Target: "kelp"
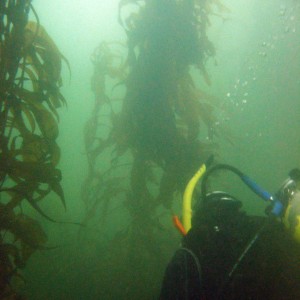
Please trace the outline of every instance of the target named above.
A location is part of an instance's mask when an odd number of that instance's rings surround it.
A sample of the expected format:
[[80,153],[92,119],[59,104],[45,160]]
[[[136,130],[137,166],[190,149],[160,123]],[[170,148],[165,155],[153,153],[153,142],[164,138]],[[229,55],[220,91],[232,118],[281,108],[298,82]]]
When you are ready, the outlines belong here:
[[[153,271],[161,264],[163,255],[162,250],[167,242],[172,242],[168,236],[168,228],[161,225],[161,214],[166,211],[170,214],[177,195],[181,195],[188,180],[197,169],[217,148],[214,135],[217,131],[213,105],[210,96],[199,88],[199,84],[190,73],[192,68],[202,75],[204,84],[210,85],[210,79],[205,66],[210,57],[215,55],[214,46],[207,36],[207,28],[210,24],[210,15],[222,14],[226,9],[218,0],[120,0],[119,5],[119,21],[127,36],[127,49],[116,49],[116,44],[102,42],[93,57],[94,69],[92,88],[95,95],[95,107],[85,129],[85,144],[89,167],[89,174],[83,185],[83,198],[87,207],[87,216],[85,222],[100,214],[101,229],[110,212],[119,203],[129,215],[129,225],[113,238],[104,259],[112,265],[114,261],[118,264],[122,261],[125,267],[122,272],[113,271],[105,275],[111,280],[130,278],[127,286],[125,298],[145,298],[145,294],[139,293],[140,287],[145,285],[144,281],[149,280],[149,269],[152,264]],[[116,103],[111,95],[125,93],[121,101]],[[120,52],[127,55],[125,60],[120,59]],[[128,14],[129,7],[134,7],[133,12]],[[147,270],[144,275],[140,270]],[[108,266],[103,267],[106,271]]]
[[[40,224],[22,211],[22,203],[26,201],[38,213],[49,220],[53,221],[40,207],[39,202],[43,200],[50,192],[54,192],[60,199],[65,208],[64,194],[61,185],[61,172],[57,167],[60,157],[60,149],[56,142],[59,133],[58,128],[58,109],[67,103],[60,92],[62,82],[60,77],[62,60],[67,62],[41,24],[30,0],[8,1],[0,1],[0,255],[0,299],[22,299],[13,290],[11,283],[12,279],[18,275],[18,270],[24,267],[30,256],[38,249],[45,248],[47,237]],[[31,10],[36,17],[36,22],[28,21],[28,15]]]

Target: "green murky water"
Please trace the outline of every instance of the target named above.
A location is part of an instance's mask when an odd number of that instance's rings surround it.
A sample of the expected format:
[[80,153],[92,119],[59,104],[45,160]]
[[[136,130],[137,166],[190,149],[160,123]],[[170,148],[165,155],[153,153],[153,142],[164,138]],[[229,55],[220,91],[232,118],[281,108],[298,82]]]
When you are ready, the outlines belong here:
[[[221,100],[217,105],[218,122],[217,126],[229,128],[231,143],[223,139],[218,140],[219,145],[218,160],[238,167],[270,191],[275,191],[292,167],[300,167],[300,34],[300,2],[295,0],[280,1],[276,0],[256,1],[224,0],[224,3],[231,11],[224,20],[217,17],[213,18],[208,33],[216,48],[216,57],[209,61],[206,67],[213,83],[209,88],[200,77],[198,85]],[[93,104],[93,95],[90,89],[90,79],[93,72],[89,57],[101,40],[124,40],[125,36],[117,21],[118,1],[97,0],[41,1],[36,0],[34,4],[42,23],[70,62],[73,76],[68,81],[68,71],[64,69],[64,86],[62,91],[68,102],[68,108],[61,111],[60,132],[59,142],[62,150],[61,168],[63,173],[63,185],[69,210],[65,213],[54,195],[52,201],[45,201],[43,209],[58,219],[72,221],[81,221],[84,215],[84,205],[80,197],[80,189],[87,172],[87,165],[83,143],[83,127],[90,114]],[[109,225],[104,233],[93,222],[93,227],[85,228],[79,234],[77,226],[51,224],[41,219],[49,238],[49,245],[58,247],[50,251],[40,251],[31,258],[24,272],[27,284],[24,288],[29,299],[125,299],[128,292],[125,285],[118,281],[107,282],[106,276],[112,269],[103,269],[100,261],[110,237],[124,226],[122,210],[117,210],[109,215]],[[244,207],[250,214],[262,214],[265,205],[252,194],[233,177],[219,176],[216,180],[215,187],[231,192],[244,201]],[[161,270],[153,270],[148,266],[146,272],[152,275],[152,281],[144,282],[144,286],[136,290],[136,299],[153,299],[157,294],[165,265],[161,265]],[[169,248],[165,256],[169,257],[173,254]],[[178,241],[174,232],[174,248]],[[122,264],[121,260],[117,266],[110,266],[115,269]]]

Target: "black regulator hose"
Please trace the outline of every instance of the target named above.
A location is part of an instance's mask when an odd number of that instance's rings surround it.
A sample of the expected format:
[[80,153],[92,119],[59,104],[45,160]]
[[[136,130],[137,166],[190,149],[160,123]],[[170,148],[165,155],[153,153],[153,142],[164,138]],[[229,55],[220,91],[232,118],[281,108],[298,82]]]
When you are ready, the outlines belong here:
[[[207,189],[207,181],[210,175],[214,172],[218,170],[228,170],[232,172],[238,176],[252,191],[264,200],[266,201],[270,201],[274,203],[272,210],[272,214],[276,216],[280,216],[282,214],[284,207],[282,202],[260,186],[254,181],[249,177],[236,168],[232,166],[225,164],[217,164],[209,169],[204,175],[202,180],[201,189],[201,195],[204,202],[206,201]],[[300,176],[300,174],[294,171],[294,176]]]
[[227,164],[218,164],[208,169],[210,170],[207,170],[203,177],[201,185],[201,197],[203,200],[204,201],[206,200],[207,190],[207,181],[211,174],[218,170],[228,170],[234,173],[240,177],[241,178],[242,178],[244,174],[241,171],[234,167]]

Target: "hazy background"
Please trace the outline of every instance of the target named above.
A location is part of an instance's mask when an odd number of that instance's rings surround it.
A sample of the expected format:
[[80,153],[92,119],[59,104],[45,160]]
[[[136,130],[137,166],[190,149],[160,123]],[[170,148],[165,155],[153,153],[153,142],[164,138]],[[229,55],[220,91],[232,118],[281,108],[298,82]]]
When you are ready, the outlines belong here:
[[[217,50],[216,58],[209,61],[208,68],[212,83],[212,87],[207,87],[201,78],[200,86],[220,99],[218,113],[220,125],[228,127],[232,136],[232,143],[220,139],[219,161],[231,164],[239,168],[263,186],[272,191],[276,190],[291,168],[300,166],[300,2],[295,0],[223,0],[224,4],[231,10],[226,19],[212,18],[212,25],[208,33]],[[50,201],[44,200],[44,208],[51,217],[62,220],[79,221],[83,218],[84,206],[80,197],[80,187],[86,175],[86,161],[83,144],[83,127],[91,112],[93,105],[93,95],[90,89],[90,79],[93,71],[90,57],[95,47],[103,40],[125,40],[124,32],[117,22],[118,0],[54,0],[48,1],[34,0],[33,4],[41,22],[71,65],[72,75],[70,81],[67,67],[63,71],[64,84],[62,91],[68,103],[68,107],[60,109],[60,133],[58,141],[62,151],[60,167],[63,173],[63,183],[68,209],[67,214],[55,196]],[[46,264],[50,254],[42,251],[31,258],[26,271],[27,285],[31,299],[42,299],[41,290],[46,294],[52,289],[52,299],[65,299],[74,285],[79,290],[84,281],[88,281],[90,269],[86,268],[81,281],[77,282],[78,276],[63,277],[63,270],[71,265],[73,261],[67,261],[54,252],[52,259],[59,267]],[[65,254],[81,246],[77,244],[77,230],[70,226],[49,224],[43,220],[49,239],[49,244],[65,244]],[[228,189],[245,200],[245,208],[251,213],[262,213],[264,204],[243,187],[234,177],[216,179],[223,189]],[[88,267],[93,263],[88,256],[80,260],[86,259]],[[84,299],[94,299],[87,294]],[[101,255],[100,249],[92,249]]]

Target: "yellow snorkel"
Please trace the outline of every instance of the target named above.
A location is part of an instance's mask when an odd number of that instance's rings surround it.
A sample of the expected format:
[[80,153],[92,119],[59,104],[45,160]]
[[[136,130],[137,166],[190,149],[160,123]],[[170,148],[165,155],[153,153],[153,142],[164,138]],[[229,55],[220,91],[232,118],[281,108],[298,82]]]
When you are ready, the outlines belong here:
[[208,160],[203,164],[200,167],[188,183],[185,189],[183,197],[182,218],[183,222],[181,224],[177,216],[173,216],[173,220],[174,224],[180,232],[184,235],[191,229],[192,208],[192,200],[193,192],[197,183],[202,176],[203,176],[206,171],[208,166],[212,163],[213,159],[213,156],[210,156]]
[[190,231],[191,226],[192,210],[191,205],[192,207],[192,198],[193,192],[197,183],[206,171],[206,164],[202,164],[195,174],[194,175],[190,180],[187,185],[184,192],[183,197],[182,216],[183,226],[186,232]]

